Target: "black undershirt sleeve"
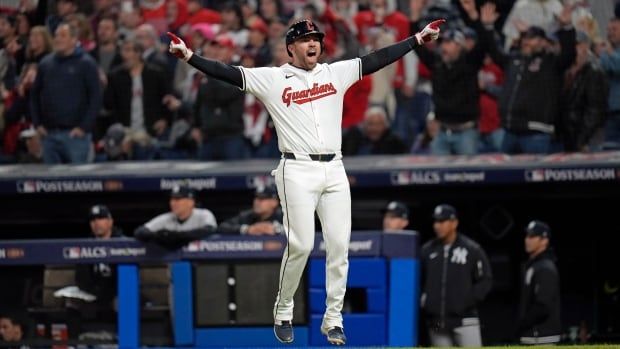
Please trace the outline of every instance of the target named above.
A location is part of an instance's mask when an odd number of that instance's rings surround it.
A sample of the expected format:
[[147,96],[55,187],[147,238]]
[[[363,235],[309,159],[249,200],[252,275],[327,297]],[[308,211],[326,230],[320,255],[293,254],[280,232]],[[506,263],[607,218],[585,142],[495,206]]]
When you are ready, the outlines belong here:
[[209,76],[241,88],[243,87],[243,82],[242,73],[240,69],[231,65],[222,63],[218,61],[207,59],[194,53],[188,61],[189,64],[200,71]]
[[413,47],[418,44],[413,36],[394,44],[370,53],[362,57],[361,56],[362,70],[362,74],[365,75],[371,74],[396,61],[413,49]]

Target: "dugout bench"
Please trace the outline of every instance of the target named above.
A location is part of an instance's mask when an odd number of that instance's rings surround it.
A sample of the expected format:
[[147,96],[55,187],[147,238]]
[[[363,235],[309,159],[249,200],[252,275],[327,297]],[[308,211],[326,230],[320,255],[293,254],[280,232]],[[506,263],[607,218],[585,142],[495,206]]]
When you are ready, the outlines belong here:
[[[140,348],[140,263],[169,263],[171,282],[171,313],[174,347],[187,348],[281,346],[274,337],[271,326],[234,326],[200,327],[195,325],[196,306],[194,293],[197,287],[203,287],[208,292],[208,285],[197,285],[192,264],[201,261],[249,260],[268,259],[276,262],[281,258],[286,242],[282,236],[270,237],[237,236],[233,237],[217,237],[193,242],[180,250],[171,251],[152,244],[146,244],[130,239],[117,239],[102,241],[89,239],[6,241],[0,242],[0,266],[41,264],[50,265],[113,263],[118,264],[118,348],[127,349]],[[348,344],[362,346],[415,346],[417,342],[419,275],[418,249],[419,243],[417,233],[383,234],[379,232],[354,232],[351,237],[348,288],[364,291],[366,304],[364,313],[344,313]],[[308,320],[306,325],[295,326],[295,346],[319,346],[328,345],[319,329],[325,305],[325,274],[324,245],[321,237],[317,234],[314,250],[309,261],[306,275]],[[271,308],[275,294],[264,295],[261,306]]]

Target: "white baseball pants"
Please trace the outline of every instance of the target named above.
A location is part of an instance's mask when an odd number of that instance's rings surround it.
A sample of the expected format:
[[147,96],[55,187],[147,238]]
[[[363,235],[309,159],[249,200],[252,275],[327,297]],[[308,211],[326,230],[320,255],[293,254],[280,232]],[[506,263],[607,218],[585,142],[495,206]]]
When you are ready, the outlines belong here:
[[288,241],[283,257],[280,272],[279,290],[274,307],[274,321],[291,321],[293,316],[293,298],[298,286],[308,258],[314,246],[315,230],[314,212],[316,211],[321,222],[326,249],[326,310],[321,328],[327,329],[336,326],[343,327],[341,311],[346,290],[348,267],[348,252],[351,230],[351,201],[349,184],[342,161],[338,159],[327,162],[312,161],[299,159],[282,159],[275,173],[277,188],[283,212],[283,222]]

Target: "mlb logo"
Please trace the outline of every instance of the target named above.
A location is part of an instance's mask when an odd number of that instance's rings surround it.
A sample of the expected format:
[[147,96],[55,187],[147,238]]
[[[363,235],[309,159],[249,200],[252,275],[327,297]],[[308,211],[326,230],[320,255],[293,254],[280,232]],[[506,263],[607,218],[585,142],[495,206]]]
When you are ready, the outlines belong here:
[[192,241],[194,242],[190,242],[186,247],[186,250],[189,252],[196,252],[200,251],[200,242],[198,241]]
[[540,169],[535,169],[537,170],[533,170],[526,172],[526,180],[533,182],[541,182],[545,180],[545,174],[544,170]]
[[35,181],[24,181],[18,183],[18,191],[24,193],[32,193],[36,192],[36,185]]
[[71,247],[73,248],[69,248],[68,258],[75,259],[81,258],[80,257],[80,248],[78,247]]
[[411,180],[411,172],[407,171],[401,171],[392,174],[392,184],[399,185],[406,185],[410,184]]

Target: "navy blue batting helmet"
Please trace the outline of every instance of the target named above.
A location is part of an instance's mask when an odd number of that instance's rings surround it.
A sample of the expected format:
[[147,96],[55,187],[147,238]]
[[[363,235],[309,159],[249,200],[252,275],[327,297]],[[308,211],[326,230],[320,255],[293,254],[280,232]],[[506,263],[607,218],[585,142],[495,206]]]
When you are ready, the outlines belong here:
[[303,37],[310,35],[318,35],[321,45],[321,53],[323,53],[324,48],[323,39],[325,35],[324,33],[320,31],[318,27],[315,23],[308,19],[303,20],[299,21],[292,24],[286,33],[286,39],[287,51],[288,55],[292,57],[292,53],[288,49],[288,45]]

